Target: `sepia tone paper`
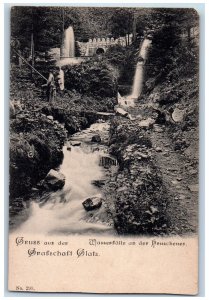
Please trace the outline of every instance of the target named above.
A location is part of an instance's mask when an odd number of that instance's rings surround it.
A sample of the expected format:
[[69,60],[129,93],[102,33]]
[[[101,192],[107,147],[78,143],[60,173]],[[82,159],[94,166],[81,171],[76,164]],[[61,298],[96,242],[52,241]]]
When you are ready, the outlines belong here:
[[199,48],[199,17],[196,10],[179,8],[63,7],[13,6],[11,10],[10,89],[10,161],[9,238],[8,291],[29,292],[58,292],[136,294],[146,293],[196,295],[198,291],[198,134],[199,68],[198,62]]
[[[30,236],[18,237],[13,234],[10,238],[9,261],[9,290],[15,291],[46,292],[75,292],[98,293],[155,293],[182,294],[195,295],[198,291],[198,264],[197,260],[198,254],[198,240],[195,238],[166,238],[162,239],[156,238],[151,239],[143,238],[111,238],[89,237],[53,237],[45,238],[38,236],[34,237]],[[40,241],[40,245],[23,245],[21,239],[26,243]],[[61,252],[60,256],[47,256],[47,251],[50,252]],[[111,244],[99,245],[93,246],[95,241],[101,243],[115,243],[115,245]],[[54,242],[53,246],[42,244]],[[68,244],[61,246],[59,242]]]

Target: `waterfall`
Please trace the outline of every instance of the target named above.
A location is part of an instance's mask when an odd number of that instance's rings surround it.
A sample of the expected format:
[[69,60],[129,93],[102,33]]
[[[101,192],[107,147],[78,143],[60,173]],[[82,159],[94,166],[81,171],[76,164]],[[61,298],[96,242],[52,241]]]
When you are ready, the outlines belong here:
[[142,91],[144,75],[144,67],[147,57],[148,51],[152,41],[149,39],[145,38],[143,41],[139,54],[139,58],[142,59],[137,63],[136,68],[133,85],[132,92],[131,96],[129,97],[134,99],[139,97]]
[[61,48],[61,57],[64,58],[70,58],[75,57],[75,43],[73,27],[71,26],[67,28],[64,33],[63,42]]

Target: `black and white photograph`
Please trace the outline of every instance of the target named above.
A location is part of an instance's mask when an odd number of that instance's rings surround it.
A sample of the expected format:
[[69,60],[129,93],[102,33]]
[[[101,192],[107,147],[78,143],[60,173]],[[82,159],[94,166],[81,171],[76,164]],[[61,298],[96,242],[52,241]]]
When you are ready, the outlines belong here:
[[192,9],[125,8],[67,7],[27,7],[15,6],[11,10],[10,126],[10,226],[12,231],[51,234],[80,234],[93,233],[98,234],[173,235],[197,234],[198,196],[198,13]]
[[17,237],[16,246],[22,243],[25,235],[41,235],[46,238],[64,237],[123,238],[160,238],[167,239],[171,242],[173,238],[198,238],[199,148],[199,14],[194,8],[143,7],[115,7],[37,6],[12,6],[10,13],[10,49],[9,136],[9,235]]

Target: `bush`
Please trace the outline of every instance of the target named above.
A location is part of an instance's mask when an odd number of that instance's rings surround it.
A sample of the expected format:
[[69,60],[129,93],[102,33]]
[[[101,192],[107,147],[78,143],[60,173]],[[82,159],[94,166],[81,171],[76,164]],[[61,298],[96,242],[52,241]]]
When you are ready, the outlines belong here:
[[112,74],[111,70],[110,70],[108,65],[100,61],[94,60],[89,61],[91,62],[84,62],[78,65],[71,66],[67,66],[64,68],[65,74],[65,86],[67,90],[74,90],[82,94],[87,95],[94,96],[98,96],[102,98],[107,97],[115,97],[117,89],[116,88],[116,80]]

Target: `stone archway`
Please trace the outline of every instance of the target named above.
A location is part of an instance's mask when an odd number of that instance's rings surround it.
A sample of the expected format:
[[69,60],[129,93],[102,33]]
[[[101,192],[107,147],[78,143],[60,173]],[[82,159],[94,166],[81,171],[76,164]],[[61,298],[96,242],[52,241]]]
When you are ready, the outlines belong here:
[[104,48],[99,47],[98,49],[97,47],[96,54],[99,55],[104,54],[105,51]]

